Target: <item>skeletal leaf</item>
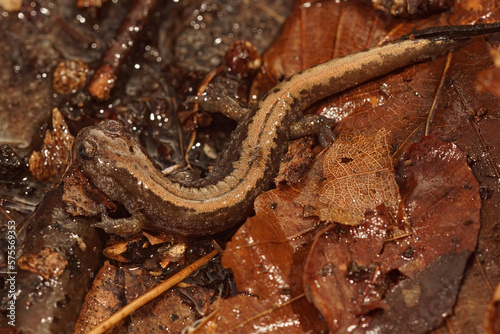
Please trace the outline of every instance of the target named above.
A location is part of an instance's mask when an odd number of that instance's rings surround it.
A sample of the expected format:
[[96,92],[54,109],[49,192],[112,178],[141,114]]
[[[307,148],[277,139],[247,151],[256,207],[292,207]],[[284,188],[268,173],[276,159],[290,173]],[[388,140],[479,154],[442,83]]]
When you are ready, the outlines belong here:
[[323,166],[325,181],[316,201],[316,214],[323,220],[333,221],[348,225],[357,225],[361,223],[367,211],[372,211],[381,204],[385,204],[392,218],[397,217],[398,206],[401,200],[398,187],[395,181],[393,167],[386,140],[387,131],[381,130],[374,136],[369,136],[356,135],[350,132],[341,133],[339,137],[326,154]]

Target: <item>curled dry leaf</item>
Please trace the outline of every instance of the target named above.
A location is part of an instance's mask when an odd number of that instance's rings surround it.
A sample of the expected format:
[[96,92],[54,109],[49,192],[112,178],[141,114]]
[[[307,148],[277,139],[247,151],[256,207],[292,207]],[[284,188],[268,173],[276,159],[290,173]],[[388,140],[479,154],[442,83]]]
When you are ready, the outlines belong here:
[[[479,230],[479,215],[480,209],[479,186],[467,164],[466,156],[453,144],[443,142],[435,135],[425,138],[421,143],[413,144],[406,153],[397,173],[399,184],[411,227],[411,235],[398,239],[385,240],[389,220],[384,212],[379,210],[367,218],[362,225],[349,227],[332,227],[319,234],[310,252],[304,274],[305,290],[310,292],[309,296],[327,320],[332,331],[357,328],[365,330],[366,326],[395,332],[428,331],[441,322],[444,315],[449,314],[454,303],[465,264],[470,253],[475,249]],[[377,308],[382,312],[368,314]],[[408,327],[418,322],[419,326],[415,328]],[[371,316],[378,320],[371,323]]]
[[45,136],[43,145],[40,152],[33,152],[29,159],[29,167],[30,171],[34,177],[41,181],[48,181],[55,182],[59,180],[69,164],[71,156],[71,149],[73,144],[74,138],[70,133],[66,124],[59,110],[56,107],[52,112],[52,131],[47,131]]
[[348,225],[357,225],[362,222],[367,210],[373,210],[378,206],[384,204],[394,219],[398,216],[398,209],[401,200],[398,187],[395,181],[392,162],[386,140],[387,131],[381,129],[373,138],[346,132],[341,133],[335,142],[326,152],[323,167],[325,181],[316,201],[316,213],[321,220],[337,222]]

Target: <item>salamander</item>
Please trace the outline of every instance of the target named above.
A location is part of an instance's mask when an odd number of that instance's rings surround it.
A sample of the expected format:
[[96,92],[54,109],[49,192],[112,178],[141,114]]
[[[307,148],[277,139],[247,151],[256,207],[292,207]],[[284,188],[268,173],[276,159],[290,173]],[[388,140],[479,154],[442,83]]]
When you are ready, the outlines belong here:
[[[109,121],[82,129],[76,138],[74,145],[75,161],[94,184],[112,200],[122,203],[132,215],[138,214],[145,218],[128,227],[121,226],[113,230],[113,226],[107,226],[109,231],[117,233],[136,232],[141,229],[171,233],[184,236],[197,237],[221,232],[241,222],[252,213],[254,200],[258,195],[272,186],[272,181],[277,173],[280,161],[287,149],[287,143],[290,139],[290,126],[301,118],[303,110],[317,101],[398,69],[435,57],[460,46],[467,35],[497,32],[500,24],[445,27],[415,33],[410,36],[386,45],[378,46],[331,60],[304,70],[283,81],[267,93],[256,108],[252,108],[235,129],[226,148],[220,155],[208,176],[196,181],[182,181],[164,176],[138,142],[127,133],[119,122]],[[476,31],[470,27],[479,27]]]

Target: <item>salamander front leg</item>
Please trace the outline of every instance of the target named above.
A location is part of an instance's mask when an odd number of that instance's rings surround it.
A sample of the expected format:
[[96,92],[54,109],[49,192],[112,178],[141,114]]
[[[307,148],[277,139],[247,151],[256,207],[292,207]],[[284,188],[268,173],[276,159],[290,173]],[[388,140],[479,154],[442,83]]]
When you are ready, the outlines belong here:
[[290,134],[292,139],[299,138],[308,135],[316,135],[319,143],[324,147],[326,147],[333,143],[335,139],[331,128],[332,120],[326,117],[319,115],[312,114],[304,117],[296,122],[290,126]]
[[141,232],[143,226],[146,218],[142,214],[138,213],[130,217],[126,218],[111,218],[107,213],[106,208],[102,205],[100,205],[101,213],[101,221],[94,224],[95,227],[102,228],[106,233],[111,234],[115,234],[123,236],[133,235]]
[[220,113],[231,119],[236,120],[234,121],[239,122],[248,114],[248,109],[243,108],[239,105],[237,101],[226,95],[220,95],[210,94],[204,93],[201,97],[191,96],[186,99],[186,102],[191,103],[198,103],[202,109],[208,112],[213,113]]

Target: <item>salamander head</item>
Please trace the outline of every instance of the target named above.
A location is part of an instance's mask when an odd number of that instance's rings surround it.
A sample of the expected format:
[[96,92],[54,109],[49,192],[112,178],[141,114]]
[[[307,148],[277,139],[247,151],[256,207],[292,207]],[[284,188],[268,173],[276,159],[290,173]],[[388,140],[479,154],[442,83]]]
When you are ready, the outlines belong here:
[[[80,131],[75,140],[73,149],[74,153],[74,160],[86,175],[87,174],[93,181],[100,176],[106,175],[116,177],[122,168],[129,166],[133,166],[139,162],[147,158],[140,146],[125,130],[122,124],[117,121],[109,120],[94,126],[87,127]],[[101,185],[95,184],[99,187]]]

